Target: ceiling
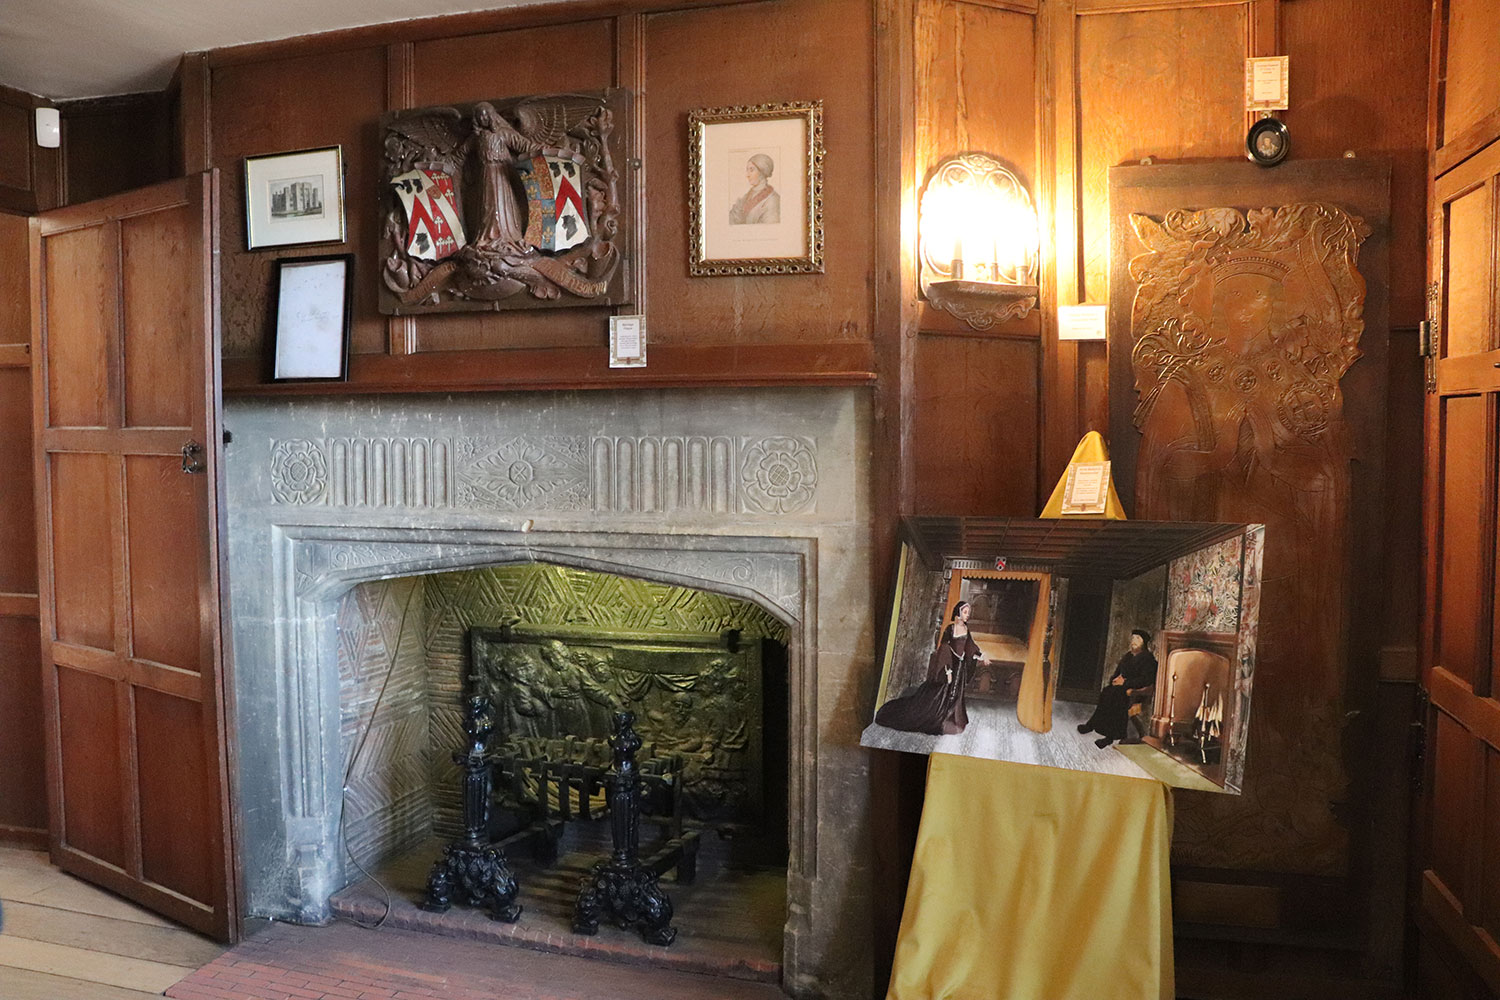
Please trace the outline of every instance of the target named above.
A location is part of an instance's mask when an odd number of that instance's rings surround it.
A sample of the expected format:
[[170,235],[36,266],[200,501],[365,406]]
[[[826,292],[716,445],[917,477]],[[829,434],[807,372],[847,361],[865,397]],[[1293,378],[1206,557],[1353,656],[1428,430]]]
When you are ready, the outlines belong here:
[[182,53],[343,28],[411,19],[414,11],[426,16],[521,5],[537,0],[425,0],[419,5],[403,0],[0,0],[0,84],[56,100],[161,90],[167,84]]

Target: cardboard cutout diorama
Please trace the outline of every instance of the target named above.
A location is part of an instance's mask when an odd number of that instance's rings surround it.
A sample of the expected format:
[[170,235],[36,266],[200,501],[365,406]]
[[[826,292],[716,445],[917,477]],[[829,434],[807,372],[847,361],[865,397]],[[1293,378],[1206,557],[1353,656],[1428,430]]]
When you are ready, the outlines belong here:
[[923,517],[904,520],[896,589],[875,716],[860,740],[866,746],[920,753],[938,752],[1161,780],[1178,787],[1239,793],[1243,779],[1257,636],[1264,526],[1249,524]]

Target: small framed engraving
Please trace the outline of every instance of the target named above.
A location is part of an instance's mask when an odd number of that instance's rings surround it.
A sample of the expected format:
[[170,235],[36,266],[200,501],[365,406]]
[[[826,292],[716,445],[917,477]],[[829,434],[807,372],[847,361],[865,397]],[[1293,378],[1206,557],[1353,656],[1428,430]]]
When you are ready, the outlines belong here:
[[244,159],[246,242],[249,250],[280,246],[345,242],[345,232],[343,168],[340,145],[249,157]]
[[646,336],[644,315],[619,315],[610,317],[610,354],[609,367],[614,368],[635,368],[647,366]]

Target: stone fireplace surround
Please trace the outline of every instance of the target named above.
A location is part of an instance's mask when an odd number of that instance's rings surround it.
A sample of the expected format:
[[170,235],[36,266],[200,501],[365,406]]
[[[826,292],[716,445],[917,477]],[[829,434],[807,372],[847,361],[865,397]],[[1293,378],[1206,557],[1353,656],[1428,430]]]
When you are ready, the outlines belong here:
[[329,896],[349,881],[338,835],[343,756],[340,743],[337,609],[344,595],[361,582],[536,560],[697,587],[753,601],[789,626],[789,849],[783,985],[798,996],[862,997],[870,993],[867,761],[857,739],[874,685],[868,468],[869,396],[860,389],[731,389],[570,393],[230,400],[226,405],[228,546],[238,837],[248,913],[307,924],[329,920]]

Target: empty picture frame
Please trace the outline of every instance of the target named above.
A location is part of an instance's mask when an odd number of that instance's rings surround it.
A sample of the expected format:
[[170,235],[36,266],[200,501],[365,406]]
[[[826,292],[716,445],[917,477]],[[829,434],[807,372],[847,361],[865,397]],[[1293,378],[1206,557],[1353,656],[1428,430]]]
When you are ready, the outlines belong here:
[[280,260],[275,262],[274,301],[274,345],[271,377],[272,381],[339,381],[347,378],[349,336],[351,323],[353,254],[344,254]]
[[344,242],[345,234],[343,166],[340,145],[248,157],[244,161],[247,250],[281,246]]

